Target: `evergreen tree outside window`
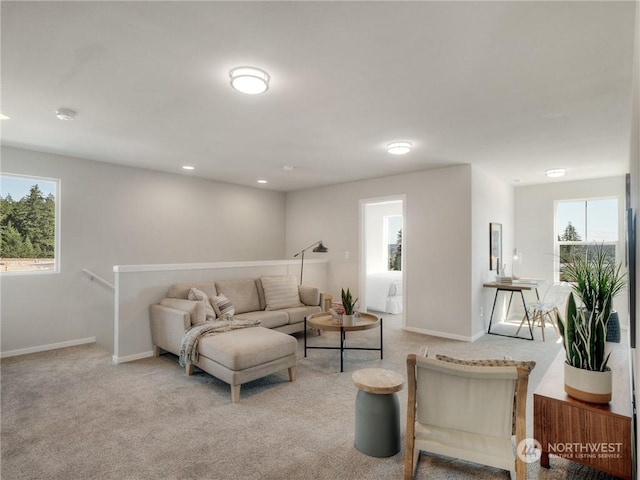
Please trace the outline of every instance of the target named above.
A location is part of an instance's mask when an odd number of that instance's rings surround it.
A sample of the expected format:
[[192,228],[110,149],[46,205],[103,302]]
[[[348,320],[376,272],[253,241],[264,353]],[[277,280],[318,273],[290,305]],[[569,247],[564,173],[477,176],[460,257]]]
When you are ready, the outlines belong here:
[[565,201],[556,201],[556,222],[555,226],[556,236],[556,278],[560,281],[566,281],[563,275],[564,266],[562,260],[577,254],[586,254],[590,245],[602,244],[611,260],[615,262],[619,238],[619,227],[618,223],[619,213],[619,203],[617,198],[605,198]]
[[58,240],[59,208],[59,180],[55,179],[0,173],[0,274],[50,273],[59,271],[58,258],[59,244]]
[[403,219],[401,215],[384,216],[385,234],[387,249],[388,258],[387,265],[387,271],[402,271],[402,233]]

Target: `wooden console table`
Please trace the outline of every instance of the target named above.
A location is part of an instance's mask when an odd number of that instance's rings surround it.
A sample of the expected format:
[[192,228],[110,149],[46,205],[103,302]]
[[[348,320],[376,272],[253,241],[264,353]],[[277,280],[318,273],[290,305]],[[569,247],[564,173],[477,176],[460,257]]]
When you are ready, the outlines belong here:
[[632,479],[632,463],[631,404],[628,349],[621,345],[615,345],[608,363],[613,372],[613,385],[612,400],[609,404],[601,405],[587,403],[569,397],[564,391],[564,371],[565,351],[561,350],[533,394],[534,418],[534,438],[540,442],[542,450],[541,466],[549,468],[549,453],[584,464],[601,471],[626,479]]

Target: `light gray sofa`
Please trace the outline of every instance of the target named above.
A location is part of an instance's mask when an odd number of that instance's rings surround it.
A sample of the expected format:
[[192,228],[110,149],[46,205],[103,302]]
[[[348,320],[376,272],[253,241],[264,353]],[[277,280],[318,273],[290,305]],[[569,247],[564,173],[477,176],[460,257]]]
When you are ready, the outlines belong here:
[[[260,320],[262,326],[236,330],[202,338],[198,344],[199,359],[195,365],[210,374],[230,384],[233,403],[239,401],[240,385],[288,367],[290,380],[294,381],[297,356],[297,341],[287,334],[304,331],[304,317],[321,311],[325,295],[316,287],[298,286],[297,305],[277,309],[278,303],[268,294],[274,291],[269,287],[267,296],[262,282],[279,277],[261,278],[239,279],[172,285],[161,302],[150,306],[150,315],[152,338],[156,357],[164,350],[180,356],[183,336],[186,330],[207,320],[207,313],[214,313],[204,301],[188,300],[190,290],[194,288],[206,294],[210,300],[223,294],[233,305],[235,319]],[[186,370],[189,375],[193,372],[193,365],[188,364]]]

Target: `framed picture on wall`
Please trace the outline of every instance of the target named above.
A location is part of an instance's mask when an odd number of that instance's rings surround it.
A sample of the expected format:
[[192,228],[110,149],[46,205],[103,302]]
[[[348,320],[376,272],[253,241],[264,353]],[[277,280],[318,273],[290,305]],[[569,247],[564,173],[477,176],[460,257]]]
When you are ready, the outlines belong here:
[[490,222],[490,270],[499,270],[499,264],[503,261],[502,252],[502,226],[500,223]]

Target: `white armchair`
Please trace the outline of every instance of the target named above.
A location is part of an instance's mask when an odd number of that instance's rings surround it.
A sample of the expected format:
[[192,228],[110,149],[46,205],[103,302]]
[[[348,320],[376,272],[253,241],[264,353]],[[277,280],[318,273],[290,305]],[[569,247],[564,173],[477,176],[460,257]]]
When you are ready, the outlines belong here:
[[516,445],[526,438],[526,398],[529,372],[536,363],[530,362],[500,361],[465,361],[454,359],[447,361],[410,354],[407,358],[408,394],[407,423],[405,441],[404,479],[409,480],[413,478],[421,450],[507,470],[516,473],[517,480],[526,480],[526,465],[522,459],[514,457],[512,434],[516,434]]

